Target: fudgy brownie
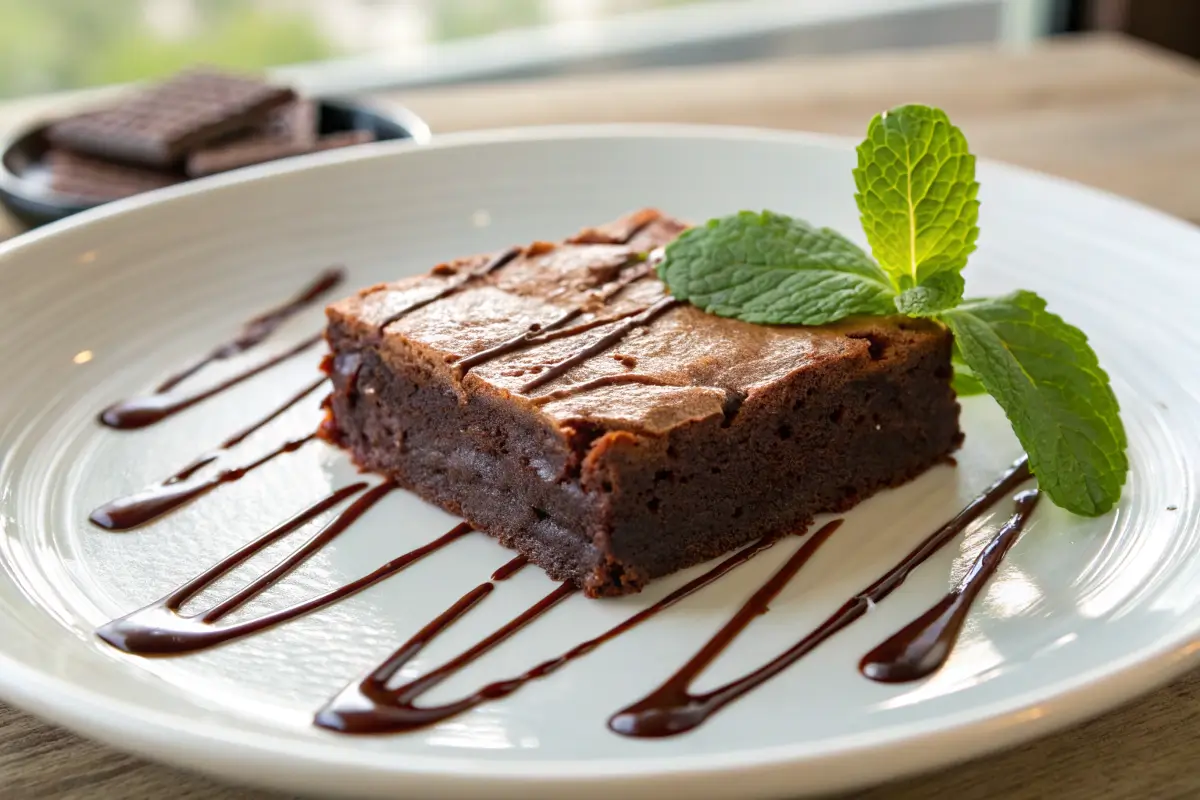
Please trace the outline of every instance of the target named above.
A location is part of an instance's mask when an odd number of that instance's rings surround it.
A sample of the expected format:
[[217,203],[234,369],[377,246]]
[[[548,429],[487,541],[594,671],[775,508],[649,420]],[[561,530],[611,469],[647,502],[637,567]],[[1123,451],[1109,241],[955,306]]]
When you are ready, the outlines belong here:
[[359,465],[386,475],[521,552],[555,579],[572,581],[594,596],[635,592],[649,580],[719,555],[758,536],[799,531],[818,513],[845,510],[875,491],[913,478],[959,445],[958,405],[950,384],[951,337],[940,325],[906,318],[870,318],[816,328],[755,325],[713,316],[671,298],[653,272],[654,249],[671,241],[687,226],[654,210],[644,210],[554,244],[546,242],[440,264],[425,276],[370,287],[327,308],[333,389],[324,436],[349,450]]

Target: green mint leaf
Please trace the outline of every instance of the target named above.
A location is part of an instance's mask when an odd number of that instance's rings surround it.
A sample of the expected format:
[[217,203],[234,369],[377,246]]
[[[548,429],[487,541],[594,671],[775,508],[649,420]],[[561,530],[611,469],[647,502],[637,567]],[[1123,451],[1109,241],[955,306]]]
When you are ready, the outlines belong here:
[[963,298],[965,283],[959,272],[941,272],[930,277],[923,283],[905,290],[895,298],[896,308],[903,314],[920,317],[933,316],[940,312],[956,307]]
[[952,387],[958,397],[973,396],[987,394],[987,390],[974,373],[964,362],[953,362]]
[[953,340],[951,360],[953,370],[952,381],[952,388],[959,397],[987,394],[986,389],[971,369],[966,363],[956,340]]
[[854,171],[856,198],[864,231],[876,260],[901,291],[923,284],[937,273],[962,271],[978,237],[978,185],[975,179],[975,162],[962,132],[950,122],[943,110],[917,105],[905,105],[876,116],[868,126],[867,137],[858,147],[858,164]]
[[1128,471],[1127,442],[1114,392],[1084,334],[1047,310],[1044,300],[1031,292],[1020,291],[1006,297],[965,303],[941,316],[955,336],[957,347],[972,373],[1003,408],[1029,458],[1030,466],[1042,489],[1058,505],[1077,514],[1093,516],[1109,511],[1119,498]]
[[692,303],[710,313],[755,323],[821,325],[852,315],[885,315],[895,313],[894,293],[886,276],[867,254],[843,236],[827,228],[816,228],[805,222],[768,211],[760,213],[744,211],[689,230],[667,247],[657,272],[673,296]]

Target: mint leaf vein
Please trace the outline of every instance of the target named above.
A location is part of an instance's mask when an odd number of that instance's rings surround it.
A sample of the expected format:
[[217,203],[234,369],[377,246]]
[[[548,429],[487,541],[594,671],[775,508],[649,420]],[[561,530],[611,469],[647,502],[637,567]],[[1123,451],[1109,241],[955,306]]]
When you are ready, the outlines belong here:
[[1082,331],[1046,310],[1046,302],[1032,292],[1020,291],[1005,297],[966,303],[940,316],[955,335],[956,347],[974,379],[1003,407],[1044,491],[1057,505],[1080,515],[1095,516],[1109,511],[1119,498],[1128,470],[1126,435],[1119,414],[1119,406],[1106,375]]
[[961,272],[978,238],[978,185],[975,179],[975,162],[962,133],[940,109],[909,105],[876,116],[870,123],[866,138],[858,148],[858,164],[854,171],[857,202],[864,230],[875,258],[899,291],[920,285],[939,272]]
[[894,313],[894,293],[885,274],[859,247],[834,231],[768,211],[757,213],[747,211],[710,221],[702,227],[686,231],[666,249],[664,261],[657,267],[660,276],[675,297],[691,302],[711,313],[755,323],[821,325],[852,315],[877,315]]

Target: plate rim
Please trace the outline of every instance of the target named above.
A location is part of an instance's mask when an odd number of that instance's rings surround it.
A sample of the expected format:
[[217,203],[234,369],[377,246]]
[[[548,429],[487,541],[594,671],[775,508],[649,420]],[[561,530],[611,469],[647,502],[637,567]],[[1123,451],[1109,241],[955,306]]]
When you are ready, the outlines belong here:
[[[844,735],[813,745],[792,744],[714,754],[606,759],[503,762],[452,756],[400,755],[345,748],[334,753],[318,741],[284,740],[214,721],[190,721],[185,728],[176,726],[180,716],[124,701],[24,664],[0,649],[0,698],[49,721],[100,740],[105,744],[160,761],[168,751],[173,761],[239,781],[280,787],[281,766],[293,771],[285,778],[300,788],[349,768],[365,769],[375,778],[420,777],[433,792],[535,783],[540,791],[650,779],[699,782],[742,774],[784,776],[793,771],[844,758],[858,760],[856,775],[832,774],[789,791],[804,793],[854,787],[887,777],[899,777],[970,758],[1040,736],[1100,714],[1168,682],[1200,662],[1200,617],[1128,656],[1100,664],[1065,681],[945,715],[917,726],[893,726],[882,732]],[[632,123],[520,127],[442,134],[423,145],[397,140],[320,153],[209,177],[105,204],[0,243],[0,275],[13,269],[14,256],[46,239],[103,224],[108,218],[140,213],[141,209],[235,186],[359,161],[403,157],[404,153],[547,140],[708,138],[736,142],[770,142],[843,151],[855,147],[850,138],[827,134],[724,125]],[[1085,193],[1193,235],[1200,233],[1191,223],[1138,202],[1079,182],[988,159],[979,159],[990,171]],[[903,764],[863,756],[883,755],[902,746],[910,750]],[[706,782],[709,792],[721,787]],[[745,787],[726,787],[735,794]]]

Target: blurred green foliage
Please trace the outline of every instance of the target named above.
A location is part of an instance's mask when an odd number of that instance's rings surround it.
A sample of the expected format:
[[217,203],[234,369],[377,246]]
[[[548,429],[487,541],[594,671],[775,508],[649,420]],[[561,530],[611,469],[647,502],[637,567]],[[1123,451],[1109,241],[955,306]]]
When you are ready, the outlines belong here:
[[143,4],[134,0],[0,0],[0,97],[164,76],[190,64],[202,63],[249,70],[275,65],[327,58],[336,54],[311,19],[299,14],[260,11],[239,0],[208,0],[196,4],[196,25],[185,37],[165,38],[148,28],[141,19]]
[[[161,11],[172,0],[0,0],[0,97],[161,77],[193,64],[201,63],[245,70],[324,59],[340,54],[299,2],[293,6],[249,0],[196,0],[182,5],[191,12],[182,36],[168,36],[150,26],[144,18],[148,10]],[[431,40],[461,39],[546,22],[554,0],[423,0]],[[607,0],[602,13],[621,13],[651,7],[683,5],[700,0]]]
[[501,30],[532,25],[546,21],[545,3],[540,0],[505,0],[501,3],[494,0],[439,0],[432,5],[433,19],[433,39],[438,40],[458,39],[484,35]]

